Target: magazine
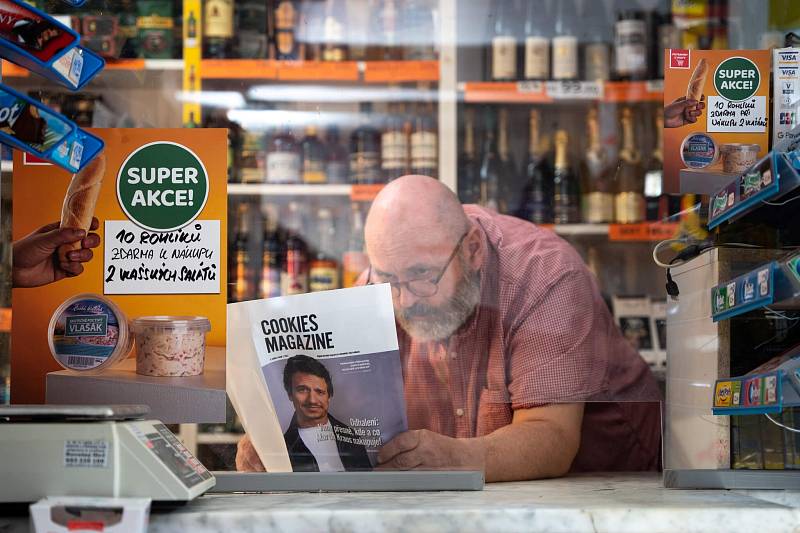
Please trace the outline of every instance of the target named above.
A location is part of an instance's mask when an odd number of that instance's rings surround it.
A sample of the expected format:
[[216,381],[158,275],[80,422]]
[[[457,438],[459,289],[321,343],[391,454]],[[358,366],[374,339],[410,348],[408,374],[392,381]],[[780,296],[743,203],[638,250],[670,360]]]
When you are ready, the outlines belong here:
[[383,284],[228,304],[227,392],[267,472],[310,471],[365,471],[374,468],[379,448],[407,427],[401,363],[389,284]]

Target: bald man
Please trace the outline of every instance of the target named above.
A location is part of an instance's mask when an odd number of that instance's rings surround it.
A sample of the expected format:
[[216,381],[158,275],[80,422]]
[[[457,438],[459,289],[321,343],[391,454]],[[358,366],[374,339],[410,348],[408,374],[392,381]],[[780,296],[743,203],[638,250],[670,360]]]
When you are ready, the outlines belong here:
[[[601,297],[595,281],[574,249],[552,232],[524,221],[475,206],[462,206],[455,195],[437,180],[422,176],[405,176],[387,185],[373,202],[365,227],[366,248],[371,264],[366,283],[391,283],[404,374],[405,396],[410,430],[384,445],[378,455],[378,469],[427,469],[468,468],[484,470],[487,481],[510,481],[562,476],[569,471],[656,470],[660,463],[660,392],[645,362],[621,335]],[[241,470],[263,470],[249,440],[242,439],[236,463]]]

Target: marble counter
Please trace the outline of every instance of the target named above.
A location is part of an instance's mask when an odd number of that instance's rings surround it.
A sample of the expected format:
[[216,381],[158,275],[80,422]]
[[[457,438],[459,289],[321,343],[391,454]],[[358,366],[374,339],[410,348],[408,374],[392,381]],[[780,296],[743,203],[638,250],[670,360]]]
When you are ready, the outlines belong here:
[[[206,495],[174,511],[152,513],[150,533],[176,532],[213,533],[290,531],[379,532],[517,532],[682,532],[743,531],[800,532],[800,493],[776,491],[675,490],[662,488],[660,476],[648,474],[582,476],[530,482],[490,484],[480,492],[383,493],[323,493]],[[0,532],[24,530],[25,520],[5,520],[0,517]]]

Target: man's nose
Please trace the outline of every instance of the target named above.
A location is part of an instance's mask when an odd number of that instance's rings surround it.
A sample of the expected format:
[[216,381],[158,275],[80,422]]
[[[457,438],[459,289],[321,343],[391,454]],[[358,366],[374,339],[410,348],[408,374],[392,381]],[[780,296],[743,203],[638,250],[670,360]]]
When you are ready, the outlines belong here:
[[406,309],[412,307],[420,299],[410,291],[407,286],[400,286],[400,293],[398,297],[399,303],[401,308]]

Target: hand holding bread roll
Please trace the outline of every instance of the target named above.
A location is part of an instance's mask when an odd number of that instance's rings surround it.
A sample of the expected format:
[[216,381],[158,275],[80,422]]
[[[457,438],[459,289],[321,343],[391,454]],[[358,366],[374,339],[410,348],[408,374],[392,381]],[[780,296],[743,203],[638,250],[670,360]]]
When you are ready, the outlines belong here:
[[[89,232],[98,196],[101,188],[106,166],[106,159],[104,154],[100,154],[80,171],[74,175],[67,191],[62,209],[60,228],[69,228],[82,229]],[[66,255],[69,251],[81,249],[81,242],[59,246],[58,255],[59,261],[63,263],[68,262]]]
[[699,102],[702,96],[706,80],[709,70],[707,62],[705,58],[701,58],[697,64],[690,78],[687,89],[686,98],[688,100],[694,100]]

